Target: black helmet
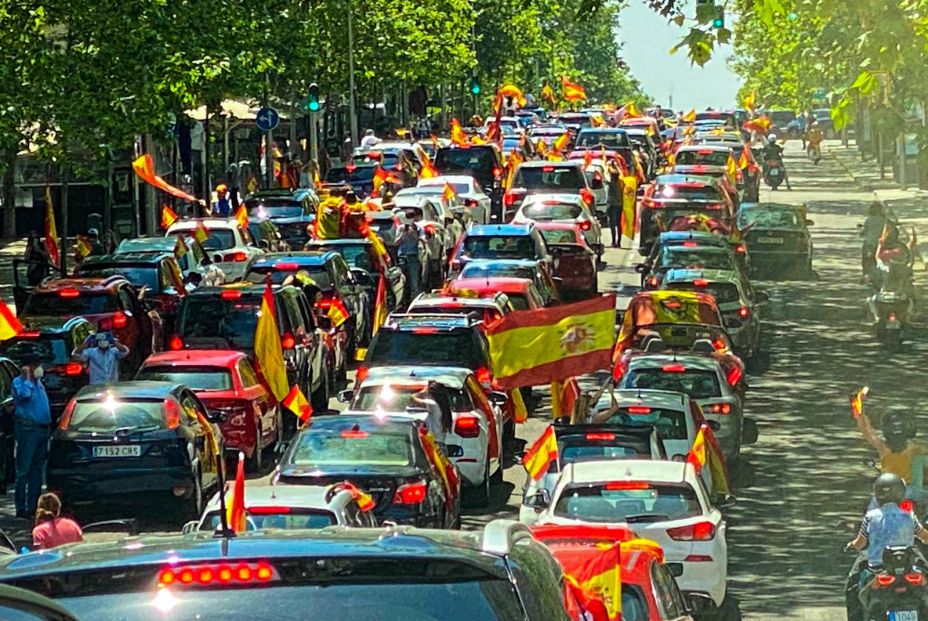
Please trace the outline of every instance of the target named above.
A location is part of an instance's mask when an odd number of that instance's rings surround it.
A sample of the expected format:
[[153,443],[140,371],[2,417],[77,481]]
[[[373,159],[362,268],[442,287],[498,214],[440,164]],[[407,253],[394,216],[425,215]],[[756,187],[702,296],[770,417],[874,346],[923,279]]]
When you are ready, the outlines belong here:
[[[891,445],[900,446],[904,448],[905,442],[915,437],[916,433],[916,428],[913,420],[909,415],[899,412],[887,412],[882,416],[881,423],[881,431],[887,443]],[[894,450],[901,450],[901,448],[890,447]]]
[[878,505],[883,505],[889,503],[899,503],[903,501],[905,496],[906,485],[902,478],[895,474],[889,473],[882,473],[875,481],[873,485],[873,493]]

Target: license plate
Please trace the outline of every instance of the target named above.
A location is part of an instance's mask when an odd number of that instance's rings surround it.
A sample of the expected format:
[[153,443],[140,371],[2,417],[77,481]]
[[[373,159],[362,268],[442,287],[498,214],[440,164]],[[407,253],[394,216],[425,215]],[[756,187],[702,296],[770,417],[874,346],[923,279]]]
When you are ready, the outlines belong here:
[[104,446],[97,446],[93,447],[93,457],[98,458],[138,457],[142,454],[140,445],[106,445]]
[[758,241],[762,243],[771,244],[784,244],[784,238],[776,237],[761,237]]
[[778,168],[773,168],[769,169],[769,174],[772,175],[779,175],[779,171],[780,172]]
[[915,610],[898,610],[894,611],[889,611],[889,616],[888,614],[889,621],[918,621],[918,612]]

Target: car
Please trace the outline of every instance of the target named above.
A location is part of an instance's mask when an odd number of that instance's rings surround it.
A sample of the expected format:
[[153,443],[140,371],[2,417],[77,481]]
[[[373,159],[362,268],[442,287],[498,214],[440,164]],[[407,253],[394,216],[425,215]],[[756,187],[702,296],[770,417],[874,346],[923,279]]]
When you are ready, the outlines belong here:
[[659,153],[654,141],[653,137],[658,135],[653,128],[656,125],[650,125],[646,127],[633,127],[625,126],[626,132],[633,149],[637,148],[642,157],[645,177],[649,179],[654,177],[657,172],[659,161]]
[[737,167],[734,184],[729,178],[727,167],[730,157],[737,163],[740,156],[740,150],[736,152],[732,147],[724,143],[709,143],[707,144],[681,146],[675,153],[673,165],[667,173],[672,174],[706,176],[716,178],[725,188],[729,196],[736,205],[739,203],[741,190],[746,192],[744,171]]
[[528,504],[529,499],[544,490],[550,495],[553,491],[562,470],[567,464],[584,461],[635,459],[667,459],[667,455],[663,442],[654,427],[593,424],[567,424],[555,420],[553,427],[558,448],[558,459],[552,462],[547,472],[537,480],[527,474],[523,487],[519,518],[520,522],[531,525],[537,521],[538,511]]
[[420,179],[418,187],[440,187],[444,192],[445,184],[451,186],[455,193],[463,203],[463,208],[469,216],[465,224],[472,222],[479,224],[485,224],[490,221],[491,207],[491,197],[485,193],[474,177],[467,175],[444,175],[427,179]]
[[519,135],[503,136],[502,153],[505,159],[511,158],[513,154],[518,154],[523,160],[534,159],[537,154],[535,145],[526,134]]
[[739,128],[735,112],[731,111],[706,110],[695,113],[695,124],[716,124],[734,130]]
[[750,285],[746,285],[739,272],[720,270],[681,268],[683,269],[669,269],[661,280],[660,289],[667,291],[696,291],[710,294],[714,297],[722,315],[725,327],[735,347],[736,354],[744,360],[749,361],[760,353],[760,317],[761,305],[766,299],[766,295],[755,291]]
[[[402,233],[403,227],[408,222],[403,211],[394,207],[378,211],[369,211],[365,213],[366,222],[370,227],[372,231],[380,237],[390,252],[392,257],[395,259],[395,247],[400,234]],[[307,240],[307,244],[321,240]]]
[[[14,406],[11,389],[12,385],[12,380],[20,375],[20,368],[15,362],[8,358],[0,355],[0,490],[6,491],[6,484],[15,481],[15,445]],[[3,551],[3,539],[0,535],[0,555]],[[14,547],[14,552],[18,549]]]
[[736,253],[731,250],[731,245],[723,238],[726,243],[719,245],[699,244],[698,242],[674,244],[655,244],[654,249],[646,261],[635,266],[636,271],[642,275],[642,289],[657,289],[668,271],[672,269],[717,270],[736,272],[745,284],[749,283],[748,274],[742,269],[742,263],[736,257]]
[[[434,391],[440,386],[433,398],[441,407],[443,402],[450,404],[450,427],[446,431],[443,441],[448,455],[459,471],[464,486],[473,492],[476,503],[482,506],[489,502],[491,484],[501,482],[504,468],[504,452],[503,439],[505,416],[499,406],[493,403],[472,370],[455,367],[427,367],[391,366],[371,369],[369,375],[359,386],[343,395],[343,399],[350,404],[344,414],[411,415],[421,419],[415,412],[415,403],[410,398],[420,391]],[[495,399],[505,401],[505,395],[499,395]]]
[[454,226],[450,218],[442,217],[440,205],[427,198],[417,195],[405,196],[400,193],[394,199],[395,203],[404,213],[408,221],[416,226],[425,251],[424,261],[422,265],[422,276],[425,288],[437,288],[444,278],[447,259],[459,236],[461,229],[460,225]]
[[556,116],[556,120],[575,133],[592,127],[592,118],[590,113],[586,112],[559,112]]
[[585,151],[589,150],[600,151],[604,149],[615,153],[621,156],[628,165],[632,162],[633,153],[632,144],[627,134],[627,129],[602,127],[598,128],[589,128],[581,130],[577,136],[574,146],[574,151]]
[[830,108],[817,108],[812,111],[816,123],[823,133],[826,139],[834,139],[836,135],[832,114]]
[[578,194],[590,209],[595,209],[595,198],[592,192],[601,187],[604,180],[594,178],[592,182],[587,179],[581,162],[569,160],[560,162],[542,161],[521,162],[513,177],[512,186],[507,190],[503,200],[505,210],[504,221],[509,222],[530,194]]
[[728,193],[720,181],[712,177],[700,175],[671,175],[659,175],[653,183],[646,187],[641,203],[640,222],[639,255],[646,256],[650,251],[658,235],[669,227],[674,219],[692,214],[705,214],[717,220],[724,226],[729,226],[734,222],[735,208]]
[[449,281],[443,290],[443,293],[461,296],[472,295],[493,297],[498,293],[505,293],[514,310],[531,310],[544,308],[547,303],[532,279],[511,277],[489,276],[480,277],[468,278],[457,278]]
[[323,179],[323,190],[330,191],[339,191],[346,186],[350,187],[360,199],[366,197],[373,192],[373,183],[374,175],[380,167],[378,163],[372,162],[360,166],[351,160],[342,166],[330,166]]
[[[613,178],[608,169],[606,162],[601,158],[584,165],[584,171],[594,197],[594,206],[590,209],[596,216],[598,221],[602,223],[608,221],[608,204],[610,189],[610,184],[619,182],[618,177]],[[568,159],[576,159],[572,157]],[[596,188],[592,187],[596,184]]]
[[586,241],[584,231],[574,224],[563,222],[544,222],[536,224],[546,242],[548,250],[554,259],[557,267],[557,289],[561,299],[568,300],[595,296],[598,291],[598,279],[599,257]]
[[299,248],[309,240],[308,228],[315,221],[316,211],[320,201],[314,190],[307,188],[302,188],[294,190],[282,189],[257,191],[244,200],[250,222],[271,221],[279,232],[283,240],[292,248]]
[[548,274],[553,273],[553,260],[548,251],[541,233],[531,224],[516,225],[508,224],[492,224],[490,225],[473,225],[468,228],[454,249],[450,258],[449,276],[453,277],[460,273],[466,263],[472,260],[519,259],[526,259],[544,263]]
[[[213,261],[196,239],[191,236],[183,236],[182,239],[187,251],[179,257],[176,252],[176,238],[160,237],[146,237],[123,239],[113,252],[114,255],[131,254],[137,255],[148,254],[160,255],[170,253],[174,255],[181,270],[185,282],[190,282],[190,274],[197,273],[201,281],[205,275],[207,266],[211,266]],[[219,266],[213,267],[222,274],[222,279],[224,282],[224,273]]]
[[[365,502],[358,503],[363,491],[347,482],[321,486],[246,485],[245,492],[246,531],[270,529],[298,530],[316,530],[331,526],[366,528],[376,527],[377,523],[369,506]],[[185,525],[184,533],[200,531],[215,532],[221,527],[221,501],[217,493],[206,506],[200,518]]]
[[82,316],[94,324],[98,331],[111,332],[118,340],[129,348],[129,355],[120,362],[120,370],[124,375],[134,371],[142,361],[153,352],[161,350],[163,339],[161,318],[157,312],[144,309],[137,289],[122,276],[115,275],[102,278],[80,277],[47,279],[33,289],[23,307],[19,309],[19,319],[34,322],[44,322],[54,318],[61,321],[76,316]]
[[713,505],[710,495],[693,465],[685,462],[631,460],[572,463],[564,468],[549,504],[539,515],[539,524],[628,524],[638,536],[657,541],[663,549],[668,564],[682,568],[675,580],[685,594],[695,593],[710,597],[715,607],[721,607],[726,597],[728,552],[727,541],[727,524],[719,508]]
[[64,503],[75,509],[82,507],[89,511],[108,510],[115,504],[124,518],[130,499],[160,503],[162,507],[172,506],[182,514],[197,517],[202,512],[205,497],[219,487],[223,465],[223,440],[218,426],[219,415],[208,410],[190,389],[183,384],[148,381],[129,381],[105,386],[87,386],[77,393],[68,404],[49,442],[46,482],[48,490],[57,492]]
[[480,319],[487,325],[494,322],[516,309],[505,293],[498,292],[487,297],[476,297],[472,294],[462,295],[455,295],[441,291],[420,293],[409,305],[405,312],[409,314],[419,314],[428,315],[469,313]]
[[[508,127],[514,131],[519,132],[524,129],[518,117],[514,116],[504,116],[506,115],[500,117],[499,122],[500,126]],[[488,115],[485,120],[483,126],[484,128],[488,128],[496,123],[497,116],[493,115]]]
[[800,138],[800,133],[793,134],[789,131],[797,119],[797,115],[792,110],[769,110],[767,115],[771,122],[771,126],[767,133],[776,135],[780,139],[790,138],[795,139]]
[[233,218],[194,218],[177,221],[168,228],[166,236],[171,237],[179,235],[191,236],[198,227],[207,231],[208,237],[202,244],[205,251],[211,254],[213,262],[219,264],[225,274],[227,282],[233,282],[243,278],[250,264],[264,253],[258,246],[247,227],[243,227]]
[[[364,238],[340,238],[338,239],[310,240],[303,248],[310,252],[334,252],[341,255],[359,284],[368,291],[369,299],[375,302],[378,284],[382,274],[386,275],[387,280],[386,291],[388,310],[396,308],[405,297],[407,284],[403,271],[398,267],[390,256],[378,257],[371,242]],[[359,270],[365,271],[371,280],[368,286],[363,275]]]
[[[652,266],[656,264],[659,256],[665,247],[674,246],[683,246],[694,250],[707,247],[724,249],[732,252],[739,270],[746,275],[750,275],[751,269],[750,254],[744,242],[733,240],[729,237],[722,236],[714,233],[701,231],[668,231],[660,234],[644,262],[645,266]],[[644,273],[652,268],[648,267],[638,273]]]
[[736,224],[744,232],[744,241],[753,259],[751,266],[752,272],[759,275],[772,276],[794,275],[803,278],[813,278],[815,274],[812,265],[814,246],[809,229],[815,222],[806,217],[805,207],[774,204],[754,204],[744,203],[739,211]]
[[[271,614],[279,621],[303,620],[309,614],[326,618],[345,614],[346,601],[354,612],[382,619],[428,618],[440,610],[447,621],[500,618],[500,611],[508,611],[509,618],[532,621],[569,621],[562,595],[563,572],[547,548],[533,538],[527,527],[510,520],[490,520],[481,532],[463,532],[390,526],[373,530],[332,526],[316,531],[256,531],[240,533],[234,538],[216,537],[209,532],[180,535],[142,536],[123,545],[78,544],[68,548],[68,554],[50,554],[46,551],[0,559],[0,582],[26,587],[36,594],[51,596],[75,618],[114,621],[129,618],[145,621],[197,618],[203,621],[227,620],[232,610],[252,615]],[[55,585],[70,584],[66,593]]]
[[[375,502],[374,513],[378,521],[424,527],[453,528],[460,523],[460,482],[451,463],[440,452],[430,453],[421,424],[416,420],[386,416],[378,417],[367,414],[343,415],[328,417],[315,417],[294,437],[280,462],[278,485],[323,485],[347,480],[367,492]],[[450,471],[443,475],[443,469]]]
[[257,243],[258,247],[268,252],[279,252],[291,250],[290,244],[284,239],[280,230],[275,222],[269,219],[261,220],[250,219],[248,225],[249,231]]
[[252,470],[261,472],[263,452],[274,447],[282,438],[282,412],[260,380],[255,368],[245,353],[231,350],[191,350],[162,352],[148,357],[134,379],[186,384],[209,410],[224,412],[226,420],[219,423],[226,449],[234,453],[243,452]]
[[601,256],[604,252],[604,247],[602,237],[602,229],[598,218],[583,199],[577,194],[535,194],[527,196],[513,217],[512,224],[560,222],[576,225],[583,233],[589,247]]
[[[169,349],[176,352],[185,349],[233,349],[246,353],[255,364],[254,339],[258,316],[266,286],[241,284],[197,289],[185,298],[179,310],[176,332],[168,340]],[[318,413],[326,412],[328,405],[332,380],[323,346],[318,335],[314,315],[302,291],[295,286],[275,284],[272,288],[277,314],[277,322],[287,370],[288,383],[299,387],[310,400],[313,410]],[[284,432],[285,440],[295,429],[294,417],[284,417]]]
[[529,129],[528,134],[529,139],[536,145],[540,142],[544,143],[546,148],[550,148],[553,143],[562,135],[569,133],[569,129],[559,124],[547,124],[545,125],[535,126]]
[[624,375],[617,381],[617,387],[624,390],[651,389],[685,393],[700,407],[706,420],[718,422],[718,428],[714,432],[727,463],[732,465],[738,460],[746,427],[741,395],[727,382],[724,370],[718,360],[705,356],[690,354],[644,354],[631,357]]
[[185,278],[173,252],[164,254],[146,253],[127,253],[88,257],[75,268],[75,276],[104,278],[115,275],[124,277],[137,289],[145,306],[155,308],[162,320],[164,333],[171,332],[179,302],[187,293],[187,284],[195,285]]
[[414,152],[414,145],[407,143],[400,143],[401,147],[384,148],[382,143],[367,150],[360,148],[356,149],[354,154],[347,164],[348,167],[353,166],[360,168],[365,168],[372,165],[388,172],[399,181],[395,183],[391,181],[383,183],[381,192],[390,191],[394,192],[405,187],[415,187],[418,180],[419,169],[422,164],[417,152]]
[[[557,279],[548,274],[545,263],[528,259],[514,260],[481,260],[469,262],[454,280],[465,280],[471,283],[479,279],[490,280],[513,278],[530,280],[541,297],[544,306],[551,306],[560,303],[561,298]],[[520,286],[513,287],[505,283],[499,283],[508,291],[512,291],[521,299],[526,298],[524,289]],[[484,287],[477,287],[474,291],[487,291],[486,286],[490,284],[486,282]],[[524,311],[524,305],[516,302],[520,309]]]
[[434,166],[444,175],[467,175],[472,176],[483,190],[491,199],[491,218],[500,221],[502,205],[502,181],[504,166],[501,152],[498,146],[494,144],[460,146],[452,145],[439,148],[434,159]]
[[340,253],[329,250],[322,252],[293,252],[268,254],[251,266],[247,275],[247,280],[255,283],[264,282],[269,275],[273,283],[282,283],[298,273],[304,272],[313,280],[323,296],[317,301],[306,300],[325,315],[333,305],[341,304],[348,312],[348,319],[338,328],[346,334],[346,346],[351,358],[355,351],[370,341],[373,312],[370,281],[361,282],[370,274],[358,268],[350,268]]
[[[86,364],[78,361],[71,356],[74,349],[84,343],[90,335],[96,332],[96,327],[84,317],[73,317],[66,319],[48,319],[36,321],[27,321],[25,328],[15,336],[0,343],[0,361],[11,360],[17,365],[42,365],[44,372],[43,380],[48,398],[53,423],[57,421],[69,401],[89,381]],[[0,386],[4,380],[0,374]]]

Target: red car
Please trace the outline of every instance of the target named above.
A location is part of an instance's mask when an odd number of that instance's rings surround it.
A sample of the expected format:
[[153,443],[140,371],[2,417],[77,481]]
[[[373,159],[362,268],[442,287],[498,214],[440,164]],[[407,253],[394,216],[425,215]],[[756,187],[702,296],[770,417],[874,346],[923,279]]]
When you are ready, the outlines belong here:
[[263,451],[276,444],[280,437],[281,414],[277,405],[272,402],[267,391],[259,381],[253,365],[245,353],[231,350],[191,350],[156,353],[144,361],[135,378],[139,380],[170,381],[186,384],[209,409],[224,411],[228,419],[219,425],[228,450],[244,452],[252,470],[261,470]]
[[525,310],[541,308],[545,306],[544,301],[533,282],[527,279],[506,277],[490,277],[486,278],[460,278],[449,281],[443,292],[452,295],[465,296],[470,295],[478,297],[491,297],[498,293],[505,293],[509,298],[514,310]]
[[568,300],[595,296],[598,292],[598,255],[589,245],[578,225],[566,222],[540,222],[535,225],[540,231],[548,247],[549,251],[555,259],[555,276],[561,279],[558,288],[561,297]]

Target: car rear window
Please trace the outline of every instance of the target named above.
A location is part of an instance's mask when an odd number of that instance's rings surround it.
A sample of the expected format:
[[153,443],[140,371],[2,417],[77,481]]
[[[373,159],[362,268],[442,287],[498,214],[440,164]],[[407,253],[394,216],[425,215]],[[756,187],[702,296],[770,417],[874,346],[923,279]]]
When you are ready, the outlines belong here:
[[611,416],[606,423],[610,424],[636,426],[653,426],[657,431],[662,440],[688,440],[686,421],[686,415],[683,411],[641,406],[621,407],[618,412]]
[[40,293],[33,293],[28,299],[21,313],[25,316],[74,316],[103,314],[117,311],[116,297],[104,292],[87,292],[81,291],[78,295],[65,297],[58,292]]
[[[259,507],[252,511],[246,510],[246,531],[275,528],[287,530],[298,529],[320,529],[337,523],[335,515],[330,511],[288,507],[283,510],[279,509],[275,512]],[[221,519],[218,511],[208,513],[200,529],[214,532],[220,524]]]
[[521,278],[530,280],[534,280],[535,272],[531,267],[523,265],[516,265],[508,263],[484,262],[471,262],[466,264],[461,273],[461,278],[479,278],[508,277]]
[[112,398],[107,398],[101,401],[78,401],[73,410],[68,426],[68,430],[86,433],[111,433],[121,429],[131,433],[157,430],[166,428],[165,400],[124,400]]
[[390,364],[388,365],[442,364],[474,369],[487,365],[486,351],[478,345],[478,337],[468,329],[459,329],[447,331],[434,331],[430,328],[422,328],[418,332],[414,330],[382,330],[378,332],[369,351],[369,363],[377,365]]
[[717,201],[721,200],[721,196],[719,192],[715,187],[707,185],[664,185],[659,187],[656,193],[656,197],[698,201]]
[[684,519],[702,514],[702,509],[694,491],[688,484],[662,484],[630,482],[623,481],[614,483],[577,485],[566,488],[558,498],[554,511],[555,515],[583,521],[618,523],[624,522],[641,523]]
[[63,336],[47,334],[36,337],[15,337],[0,344],[0,355],[7,357],[21,364],[27,363],[34,360],[39,360],[45,363],[64,363],[70,360],[71,347]]
[[548,201],[536,202],[527,205],[522,208],[522,214],[526,217],[540,221],[563,220],[572,220],[577,218],[584,212],[579,205],[572,203],[568,203]]
[[251,350],[254,345],[254,334],[257,321],[257,314],[260,304],[260,297],[224,300],[217,296],[189,296],[182,303],[177,329],[178,334],[183,338],[215,339],[224,341],[229,348]]
[[405,467],[413,464],[414,454],[411,437],[406,431],[393,431],[386,429],[358,429],[346,427],[340,428],[313,428],[299,435],[298,443],[289,460],[290,465],[309,467],[353,466],[360,465],[366,466]]
[[662,248],[657,267],[664,268],[676,268],[734,270],[735,268],[730,255],[727,251],[715,249],[711,247],[693,248],[686,247],[682,246],[666,246]]
[[462,252],[468,259],[518,259],[525,258],[534,259],[536,255],[535,240],[529,236],[468,236],[464,242]]
[[645,368],[633,366],[624,380],[623,387],[631,389],[635,388],[661,390],[684,393],[695,399],[703,399],[721,397],[721,390],[717,373],[713,370],[709,370],[686,368],[680,365],[668,365],[673,371],[667,371],[658,367]]
[[707,149],[703,151],[694,150],[690,151],[682,151],[678,153],[675,158],[676,165],[696,165],[717,166],[724,167],[727,163],[729,156],[726,152]]
[[740,295],[736,285],[729,283],[716,282],[710,283],[704,286],[698,286],[694,283],[690,282],[674,282],[667,285],[669,289],[689,291],[696,291],[711,294],[716,300],[718,304],[734,303],[740,301]]
[[800,228],[800,220],[797,212],[786,210],[776,210],[750,209],[739,212],[739,224],[745,226],[750,224],[760,228]]
[[513,187],[524,188],[528,190],[539,190],[543,189],[577,191],[586,187],[583,174],[579,168],[572,166],[546,166],[540,167],[520,167],[513,181]]
[[329,169],[324,179],[324,183],[331,183],[338,184],[354,182],[368,182],[372,180],[377,168],[376,166],[358,166],[349,172],[345,167],[338,167]]
[[116,275],[122,276],[133,285],[139,288],[145,286],[156,292],[160,292],[159,266],[155,264],[145,266],[137,265],[104,265],[84,264],[78,268],[77,273],[82,276],[103,278]]
[[[208,229],[209,236],[202,245],[205,250],[209,251],[226,250],[235,247],[235,239],[234,232],[230,229]],[[186,230],[184,231],[175,231],[169,234],[173,236],[180,235],[192,235],[192,230]]]
[[639,451],[637,447],[631,446],[613,433],[603,432],[592,432],[583,436],[571,436],[558,439],[559,452],[561,465],[574,462],[607,461],[615,459],[649,459],[650,455]]
[[253,218],[261,219],[270,218],[293,218],[303,215],[303,208],[301,204],[297,203],[271,203],[255,201],[245,201],[248,208],[248,215]]
[[578,137],[576,143],[576,147],[597,147],[601,145],[610,150],[614,149],[631,147],[627,134],[623,132],[591,132],[583,131]]
[[435,166],[444,173],[455,172],[491,172],[493,167],[497,162],[495,155],[490,148],[471,147],[465,148],[440,148],[435,159]]
[[272,263],[271,264],[255,265],[250,268],[246,278],[249,282],[260,283],[264,283],[268,274],[271,276],[271,280],[273,284],[282,284],[289,277],[294,275],[297,271],[304,272],[310,276],[320,289],[325,291],[333,288],[334,286],[328,272],[324,266],[299,266],[299,270],[287,269],[275,269]]
[[577,236],[574,230],[542,229],[541,234],[545,241],[549,246],[553,244],[572,244],[577,243]]
[[[361,411],[375,411],[378,406],[387,412],[404,412],[408,406],[421,409],[421,405],[411,404],[412,396],[423,390],[424,386],[397,385],[386,384],[373,386],[363,386],[353,402],[350,409]],[[443,391],[450,398],[452,411],[457,412],[465,412],[472,410],[473,404],[464,391],[442,385]]]
[[195,391],[215,391],[232,390],[234,386],[230,370],[222,367],[182,367],[167,366],[163,367],[145,367],[138,372],[136,379],[142,380],[165,381],[184,384]]

